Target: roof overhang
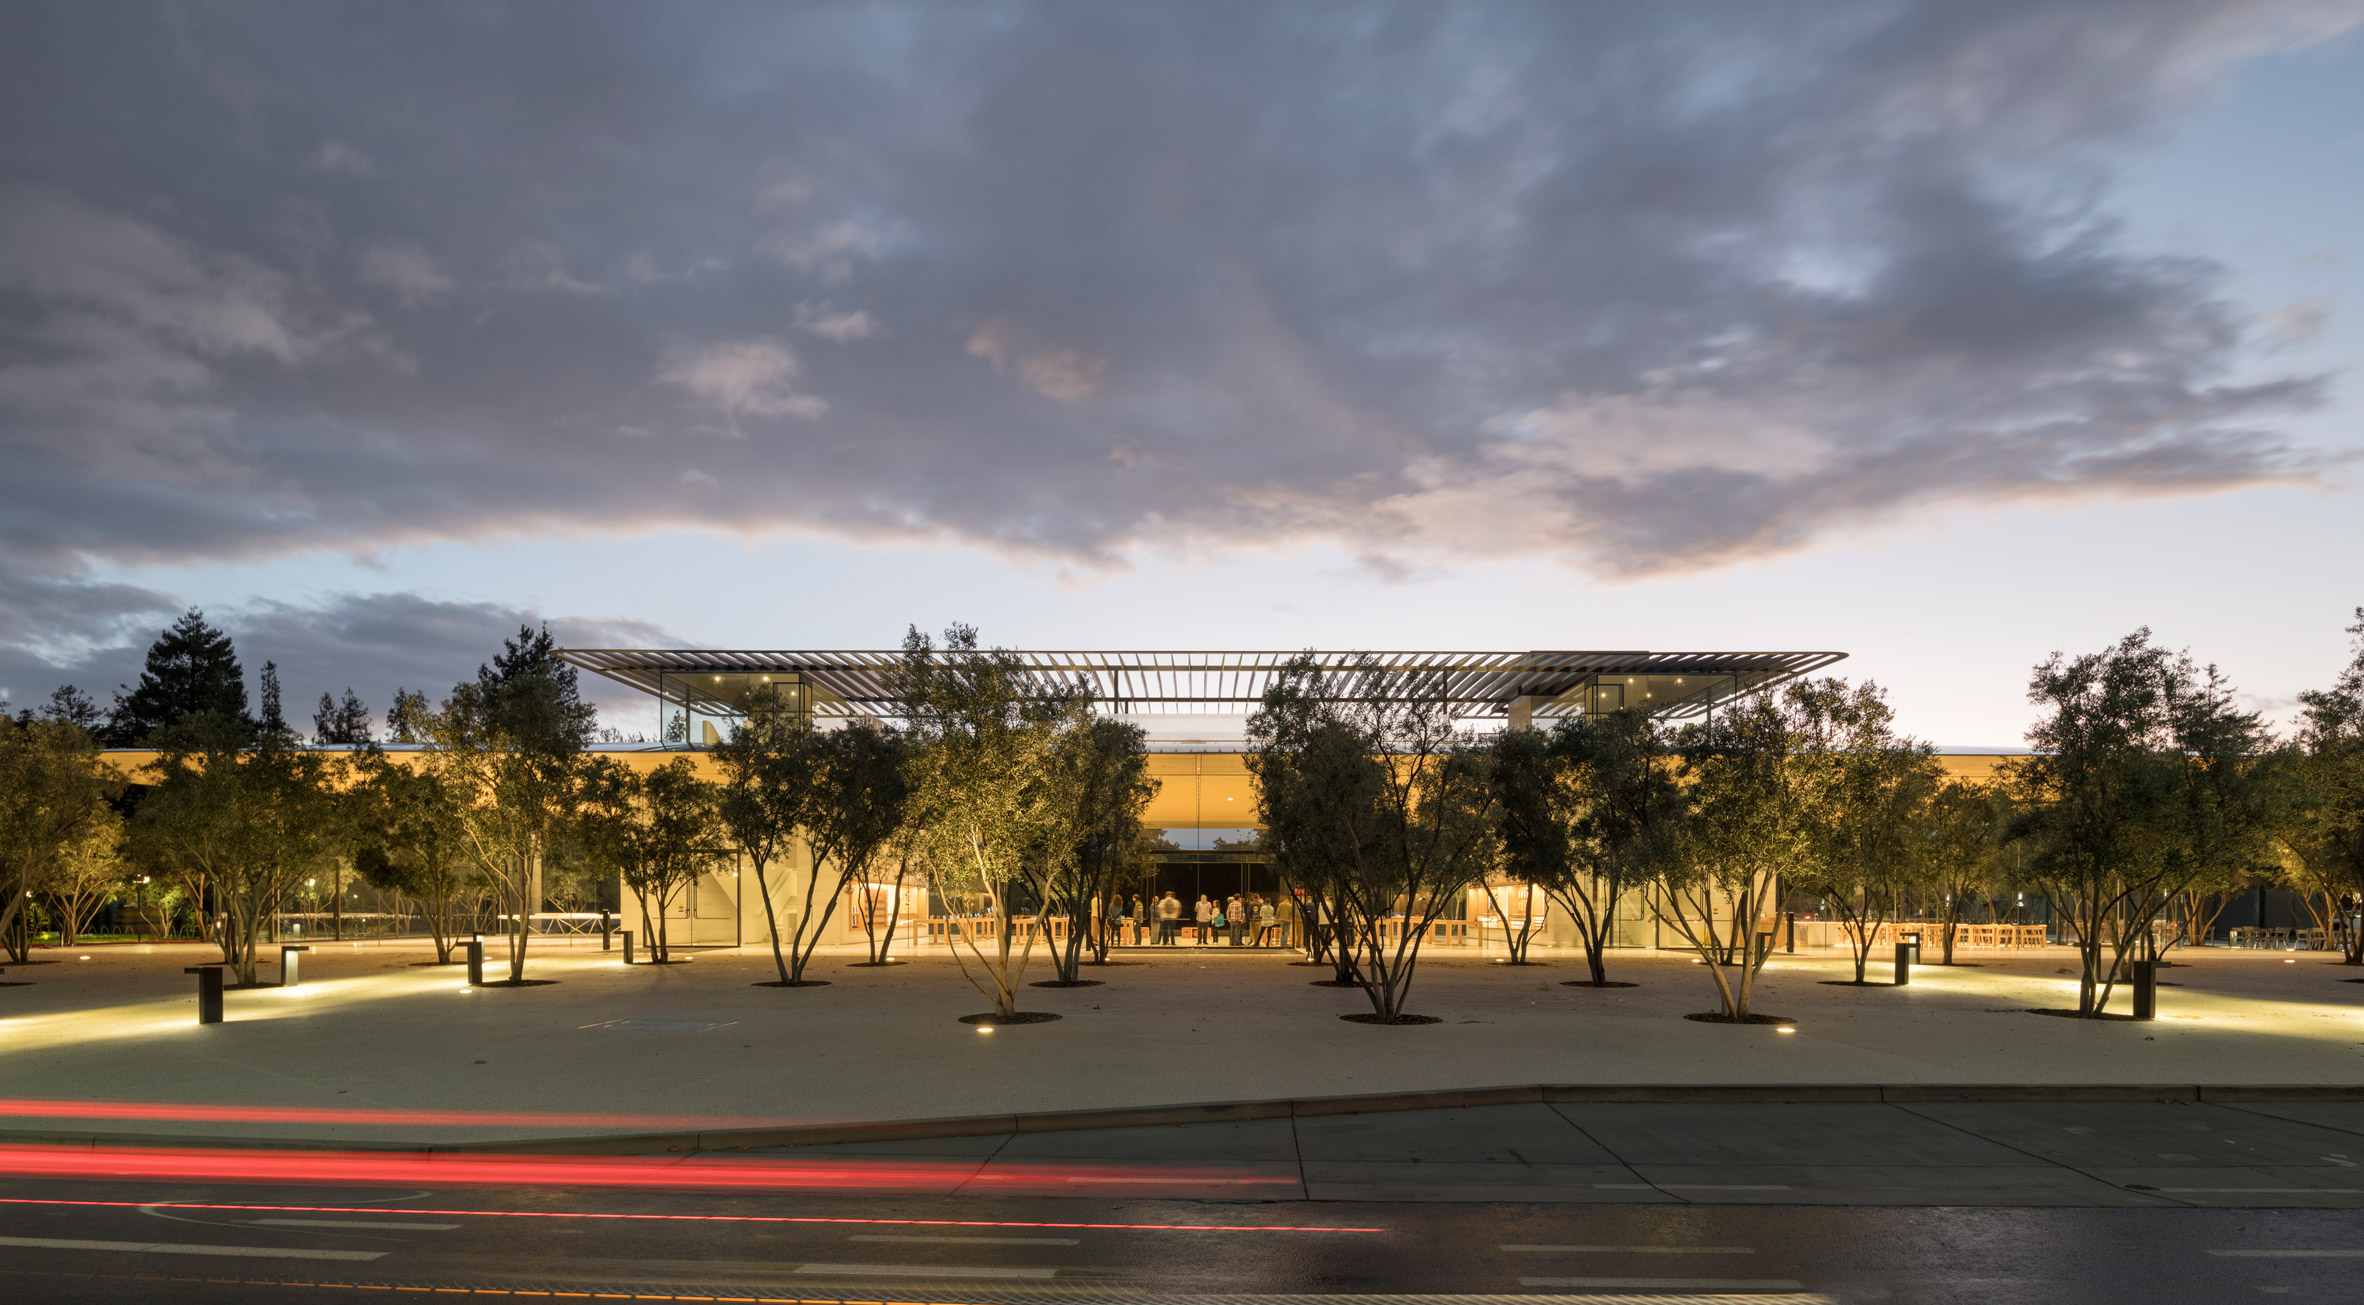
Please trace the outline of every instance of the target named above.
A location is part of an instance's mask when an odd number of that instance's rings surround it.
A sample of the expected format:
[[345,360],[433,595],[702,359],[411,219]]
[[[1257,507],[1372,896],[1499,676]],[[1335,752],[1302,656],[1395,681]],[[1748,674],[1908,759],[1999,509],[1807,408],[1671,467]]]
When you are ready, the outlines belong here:
[[[1813,673],[1844,658],[1840,652],[1726,651],[1664,652],[1631,650],[1494,652],[1305,650],[1325,667],[1346,668],[1365,655],[1394,670],[1440,674],[1459,715],[1470,718],[1523,713],[1539,717],[1581,714],[1588,688],[1628,682],[1682,690],[1650,697],[1656,711],[1675,717],[1694,715],[1723,699]],[[574,665],[668,701],[730,714],[728,701],[701,693],[698,677],[793,676],[814,687],[815,710],[827,714],[893,717],[901,705],[889,688],[889,672],[904,656],[899,650],[804,651],[685,649],[567,649],[558,655]],[[1214,714],[1253,711],[1281,668],[1300,651],[1019,651],[1013,652],[1050,692],[1086,689],[1111,712],[1137,715]]]

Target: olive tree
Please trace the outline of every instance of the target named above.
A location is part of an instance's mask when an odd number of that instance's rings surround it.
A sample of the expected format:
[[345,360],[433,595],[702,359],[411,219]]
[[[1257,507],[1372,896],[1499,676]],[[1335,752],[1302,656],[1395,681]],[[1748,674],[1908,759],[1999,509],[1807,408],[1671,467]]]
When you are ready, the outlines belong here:
[[145,864],[179,866],[209,888],[223,959],[241,984],[255,984],[259,943],[275,912],[332,853],[331,779],[327,758],[299,747],[290,732],[202,711],[163,728],[150,737],[161,751],[144,775],[152,787],[139,806],[132,830]]
[[2258,764],[2269,743],[2258,715],[2236,709],[2230,689],[2215,670],[2153,645],[2144,628],[2100,652],[2072,657],[2057,652],[2031,674],[2028,696],[2044,713],[2028,733],[2035,755],[2009,763],[2008,776],[2021,809],[2011,833],[2028,847],[2027,874],[2067,915],[2081,955],[2078,1015],[2100,1017],[2128,960],[2152,954],[2152,924],[2189,885],[2227,867],[2265,863],[2280,808],[2280,787],[2270,767]]
[[1682,777],[1691,800],[1678,826],[1665,830],[1653,871],[1658,893],[1654,906],[1659,919],[1698,952],[1722,1002],[1716,1018],[1737,1023],[1762,1020],[1751,1008],[1755,982],[1768,956],[1753,935],[1770,926],[1784,880],[1805,866],[1810,835],[1823,814],[1816,805],[1820,790],[1807,769],[1795,763],[1808,725],[1799,693],[1767,689],[1733,700],[1682,733]]
[[[2303,820],[2296,823],[2289,838],[2329,883],[2337,883],[2341,897],[2364,901],[2364,606],[2355,610],[2355,623],[2346,628],[2354,640],[2352,659],[2330,688],[2302,692],[2297,772],[2308,796]],[[2364,928],[2350,928],[2346,936],[2345,964],[2364,965]]]
[[972,626],[949,627],[942,648],[913,628],[888,679],[899,697],[912,743],[913,804],[924,821],[922,843],[925,866],[938,891],[971,907],[951,944],[964,977],[993,1004],[993,1019],[1014,1020],[1019,989],[1039,931],[1022,930],[1020,896],[1031,887],[1029,856],[1041,848],[1051,817],[1044,780],[1067,700],[1059,690],[1039,683],[1020,659],[1005,649],[983,649]]
[[728,856],[720,845],[719,786],[703,778],[691,757],[680,755],[642,775],[610,758],[596,758],[583,768],[578,797],[570,819],[571,831],[586,860],[615,872],[642,910],[643,934],[653,963],[671,963],[668,921],[675,899]]
[[55,906],[62,946],[76,946],[83,928],[106,902],[121,893],[126,885],[127,862],[123,854],[125,832],[123,819],[110,807],[101,805],[94,819],[83,825],[61,848],[46,886],[46,895]]
[[1929,744],[1898,735],[1884,694],[1873,681],[1850,687],[1841,679],[1829,678],[1790,685],[1783,697],[1797,728],[1789,763],[1804,808],[1815,815],[1804,823],[1799,870],[1792,886],[1819,894],[1843,923],[1854,963],[1854,983],[1865,984],[1870,947],[1884,925],[1898,913],[1905,899],[1927,884],[1932,854],[1925,824],[1928,804],[1942,779]]
[[1404,1011],[1422,947],[1434,924],[1484,871],[1494,854],[1490,747],[1458,730],[1448,678],[1439,673],[1391,668],[1366,655],[1334,672],[1302,653],[1283,666],[1249,722],[1250,768],[1268,831],[1280,820],[1290,826],[1282,838],[1300,840],[1317,854],[1342,904],[1360,984],[1373,1007],[1369,1015],[1347,1017],[1388,1024],[1435,1022]]
[[[794,859],[798,833],[814,800],[818,738],[806,711],[768,684],[750,693],[742,718],[730,736],[713,746],[710,753],[722,777],[718,814],[723,827],[753,871],[754,889],[762,901],[779,986],[796,986],[801,977],[801,958],[792,972],[790,958],[799,948],[785,946],[771,887],[774,869],[787,872]],[[800,915],[797,938],[801,938],[804,924]],[[807,885],[807,915],[812,901]]]
[[16,718],[0,712],[0,877],[0,939],[15,964],[29,960],[28,910],[34,896],[68,848],[107,816],[106,799],[122,787],[100,762],[94,740],[82,726],[55,716]]
[[808,984],[803,973],[837,908],[852,887],[864,888],[904,824],[909,800],[908,744],[900,731],[873,721],[859,719],[812,737],[811,789],[804,826],[809,853],[803,911],[799,914],[789,956],[788,984]]
[[370,752],[360,762],[359,781],[351,792],[357,826],[353,856],[356,873],[374,888],[416,901],[440,964],[451,964],[462,906],[472,906],[489,887],[478,866],[457,797],[436,769],[395,764],[382,753]]
[[1675,752],[1664,726],[1648,711],[1639,707],[1556,721],[1548,732],[1508,731],[1497,742],[1495,778],[1500,845],[1512,873],[1541,888],[1570,916],[1585,952],[1589,976],[1581,985],[1610,986],[1605,962],[1620,899],[1651,880],[1658,867],[1668,860],[1688,809],[1688,796],[1677,781]]
[[2008,821],[1999,790],[1991,785],[1949,779],[1940,784],[1921,807],[1918,832],[1927,866],[1927,891],[1938,901],[1940,914],[1940,964],[1952,965],[1959,927],[1967,902],[1986,900],[2002,885],[2001,838]]
[[495,889],[501,916],[507,921],[509,982],[523,982],[532,915],[542,907],[542,866],[555,832],[567,816],[596,718],[593,708],[579,698],[575,669],[559,660],[548,629],[523,628],[471,682],[458,683],[440,709],[403,722],[426,742],[421,758],[452,791],[477,863]]
[[1076,986],[1094,982],[1080,977],[1081,954],[1094,931],[1092,905],[1115,886],[1117,877],[1131,866],[1143,839],[1142,815],[1157,788],[1147,773],[1146,734],[1140,726],[1093,715],[1084,703],[1075,703],[1047,753],[1043,782],[1046,814],[1037,859],[1040,893],[1047,914],[1061,914],[1069,921],[1065,943],[1052,949],[1057,984]]

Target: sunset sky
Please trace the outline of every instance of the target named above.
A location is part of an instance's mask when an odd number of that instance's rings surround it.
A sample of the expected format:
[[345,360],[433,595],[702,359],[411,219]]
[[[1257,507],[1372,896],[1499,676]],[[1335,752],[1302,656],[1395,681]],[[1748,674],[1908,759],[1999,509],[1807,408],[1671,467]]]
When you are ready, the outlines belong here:
[[[296,707],[349,684],[381,711],[397,683],[442,691],[529,619],[582,646],[864,648],[964,620],[993,642],[1034,648],[1833,649],[1890,689],[1904,728],[1948,746],[2018,743],[2030,664],[2143,626],[2223,669],[2276,719],[2346,662],[2364,535],[2356,363],[2364,347],[2364,6],[2355,3],[1193,4],[8,5],[0,17],[0,692],[26,706],[69,679],[107,700],[161,626],[192,604],[233,633],[250,673],[275,658]],[[608,723],[650,729],[654,711],[618,693]]]

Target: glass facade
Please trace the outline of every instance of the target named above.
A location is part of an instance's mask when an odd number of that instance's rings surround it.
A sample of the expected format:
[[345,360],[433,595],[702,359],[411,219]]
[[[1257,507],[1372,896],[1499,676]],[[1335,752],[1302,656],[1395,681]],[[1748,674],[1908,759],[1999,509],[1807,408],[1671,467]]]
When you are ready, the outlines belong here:
[[809,713],[813,708],[813,688],[794,672],[667,672],[658,677],[663,742],[673,747],[708,748],[729,738],[757,694],[775,693],[791,708]]

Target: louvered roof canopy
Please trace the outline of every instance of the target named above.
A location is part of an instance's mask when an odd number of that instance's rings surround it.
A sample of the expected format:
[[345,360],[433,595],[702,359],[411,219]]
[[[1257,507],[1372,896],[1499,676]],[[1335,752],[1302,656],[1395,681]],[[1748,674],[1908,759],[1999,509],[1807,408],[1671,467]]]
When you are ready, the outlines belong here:
[[[1717,651],[1688,652],[1543,650],[1519,652],[1377,651],[1306,651],[1326,668],[1349,669],[1365,655],[1392,670],[1440,675],[1461,716],[1510,715],[1519,701],[1537,717],[1592,711],[1607,690],[1672,716],[1692,715],[1729,696],[1805,675],[1843,659],[1839,652]],[[823,714],[897,715],[899,706],[888,675],[904,656],[899,650],[789,651],[569,649],[558,654],[569,663],[669,701],[727,713],[735,693],[704,688],[749,677],[788,676],[813,687],[812,707]],[[1219,714],[1250,712],[1295,651],[1014,651],[1049,692],[1088,689],[1108,711],[1136,715]]]

